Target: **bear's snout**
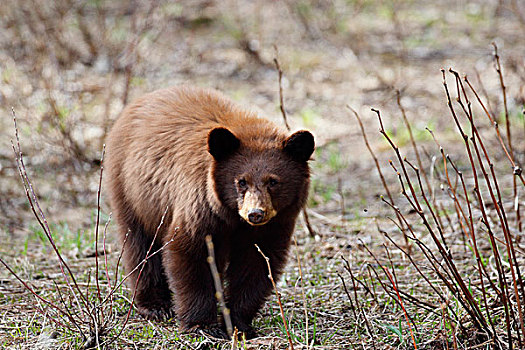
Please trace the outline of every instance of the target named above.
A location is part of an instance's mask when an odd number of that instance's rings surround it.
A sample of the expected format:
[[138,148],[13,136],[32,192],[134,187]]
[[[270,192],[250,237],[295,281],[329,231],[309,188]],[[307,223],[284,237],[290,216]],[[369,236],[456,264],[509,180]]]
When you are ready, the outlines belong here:
[[250,223],[254,224],[258,224],[262,222],[265,216],[265,212],[261,209],[253,209],[249,211],[248,215],[248,219]]
[[242,201],[239,205],[239,215],[249,224],[253,226],[264,225],[277,214],[276,210],[273,208],[270,195],[266,192],[255,190],[247,190],[244,195]]

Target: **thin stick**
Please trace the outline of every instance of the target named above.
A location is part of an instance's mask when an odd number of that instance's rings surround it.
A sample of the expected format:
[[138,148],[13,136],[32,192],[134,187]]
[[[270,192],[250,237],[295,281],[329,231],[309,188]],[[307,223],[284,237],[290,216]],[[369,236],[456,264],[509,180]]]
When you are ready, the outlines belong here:
[[476,98],[479,103],[492,124],[495,130],[500,144],[505,154],[509,160],[513,168],[513,174],[518,177],[519,177],[523,185],[525,186],[525,180],[523,176],[521,167],[515,163],[513,156],[509,151],[506,146],[499,130],[499,125],[496,120],[492,117],[490,112],[486,108],[478,94],[466,76],[465,75],[464,79],[470,89],[474,94]]
[[[451,189],[456,206],[460,209],[462,214],[467,222],[470,230],[469,238],[472,244],[478,267],[478,271],[480,276],[481,288],[486,311],[487,313],[487,318],[489,321],[492,319],[489,313],[489,308],[487,303],[486,292],[484,287],[483,276],[482,271],[488,279],[489,283],[496,293],[499,292],[493,282],[486,270],[481,260],[481,257],[479,252],[477,240],[471,205],[468,195],[467,190],[463,176],[463,174],[457,167],[447,154],[446,158],[453,168],[460,179],[464,193],[465,199],[468,209],[468,222],[465,215],[462,210],[454,190]],[[448,175],[447,171],[447,181],[450,181]],[[447,164],[445,161],[445,166]]]
[[[350,307],[354,316],[355,321],[358,328],[360,328],[359,323],[359,319],[357,315],[353,301],[348,290],[344,279],[340,273],[337,273],[337,274],[341,280],[343,287],[344,291],[348,298],[350,303]],[[358,338],[362,341],[360,332],[358,330],[357,334]],[[361,341],[361,345],[363,349],[364,350],[365,350],[364,344]]]
[[279,94],[280,108],[284,123],[287,130],[290,131],[291,129],[288,123],[287,116],[287,114],[284,107],[284,101],[282,85],[282,78],[283,74],[278,58],[278,49],[276,45],[274,45],[275,55],[274,60],[273,60],[275,65],[278,72],[279,92]]
[[500,58],[498,54],[498,50],[497,46],[494,41],[492,44],[494,48],[495,68],[498,74],[499,79],[503,97],[505,116],[506,129],[510,155],[514,158],[514,154],[512,145],[511,134],[511,127],[508,110],[507,104],[506,87],[504,83],[502,69],[500,62]]
[[100,218],[100,202],[101,192],[103,173],[104,167],[103,162],[105,154],[105,145],[104,143],[100,163],[101,161],[99,181],[97,193],[97,211],[95,227],[95,268],[96,274],[95,278],[96,282],[97,295],[99,302],[102,300],[100,290],[99,277],[98,279],[99,270],[98,247],[99,226]]
[[424,179],[431,198],[434,198],[434,196],[431,185],[424,169],[419,152],[418,148],[415,141],[410,123],[408,120],[405,110],[401,103],[401,95],[399,89],[396,92],[396,97],[397,103],[402,115],[405,124],[409,133],[410,141],[411,139],[411,144],[415,154],[418,166]]
[[150,254],[160,229],[164,222],[165,217],[169,209],[169,206],[167,206],[157,228],[151,243],[149,247],[143,260],[130,272],[125,276],[119,284],[115,286],[113,290],[108,294],[104,300],[104,303],[110,297],[111,297],[115,290],[120,287],[129,276],[133,273],[140,267],[140,269],[134,285],[132,298],[130,302],[130,308],[129,308],[121,328],[117,335],[103,344],[107,345],[110,344],[119,338],[123,332],[127,323],[129,320],[137,292],[137,287],[146,264],[150,258],[154,256],[165,249],[166,246],[173,242],[178,229],[176,227],[171,238],[166,242],[158,249]]
[[303,215],[304,223],[310,236],[313,237],[315,237],[316,232],[315,231],[311,225],[309,219],[309,215],[307,210],[305,206],[302,211]]
[[[74,319],[70,313],[63,310],[58,306],[37,294],[26,282],[22,280],[2,258],[0,258],[0,263],[2,263],[7,270],[22,284],[25,288],[39,300],[40,300],[65,316],[76,326],[80,333],[85,340],[85,335],[80,326],[76,323]],[[64,326],[60,321],[51,318],[52,321],[62,326]],[[37,309],[44,315],[46,314],[41,309]],[[65,327],[68,328],[70,327]]]
[[[362,312],[360,313],[362,314],[365,321],[365,325],[366,327],[371,340],[372,340],[372,346],[375,350],[376,349],[375,338],[375,334],[372,332],[371,327],[365,313],[363,308],[360,305],[357,293],[357,287],[355,281],[361,282],[354,276],[354,275],[350,267],[350,265],[348,261],[342,256],[341,257],[345,263],[345,268],[350,275],[354,292],[354,298],[356,303],[357,309]],[[375,294],[374,297],[375,299]]]
[[488,109],[486,112],[493,116],[495,115],[494,110],[491,103],[487,90],[486,90],[482,80],[478,69],[474,69],[476,76],[478,82],[480,86],[482,94],[483,94],[486,100],[487,105]]
[[102,302],[103,303],[116,292],[117,289],[135,272],[139,269],[143,270],[144,266],[148,261],[149,259],[163,251],[166,247],[174,241],[176,234],[178,230],[178,226],[174,231],[172,236],[171,236],[170,240],[166,241],[161,247],[151,253],[148,251],[146,255],[143,260],[139,263],[128,273],[127,273],[119,283],[115,285],[111,292],[106,297]]
[[[129,228],[125,235],[119,255],[117,259],[117,261],[115,269],[115,279],[119,278],[118,277],[118,273],[120,264],[127,241],[130,233],[131,233]],[[113,291],[117,289],[117,287],[116,285],[114,289],[113,287]]]
[[[399,212],[406,226],[408,231],[410,231],[411,236],[406,235],[416,243],[419,248],[426,258],[431,264],[434,271],[445,284],[452,294],[455,295],[459,294],[458,289],[448,280],[453,280],[453,278],[448,271],[441,263],[429,248],[420,240],[415,237],[415,234],[410,224],[407,220],[401,213],[399,208],[390,203],[381,195],[381,200],[391,207],[394,211]],[[464,298],[459,298],[459,300],[467,311],[469,310],[467,304],[465,304]],[[440,269],[444,270],[447,276],[443,275],[440,271]],[[457,319],[459,319],[458,315],[452,310]],[[411,254],[408,251],[407,254]]]
[[[381,263],[377,258],[361,240],[364,247],[373,258],[379,266],[383,271],[389,280],[395,292],[396,292],[397,300],[403,311],[411,336],[413,343],[414,349],[417,350],[417,346],[413,332],[412,327],[415,323],[411,319],[406,310],[404,306],[403,300],[400,294],[396,283],[390,272]],[[383,285],[382,281],[380,279],[378,275],[378,281]],[[384,288],[386,293],[386,288]],[[394,301],[396,299],[393,297]]]
[[[477,198],[483,218],[482,222],[486,226],[494,256],[498,273],[498,277],[500,281],[500,286],[504,292],[506,289],[506,280],[505,280],[499,251],[494,239],[494,234],[490,226],[485,207],[484,201],[481,195],[477,172],[469,142],[468,141],[468,137],[461,126],[454,108],[452,104],[452,100],[449,92],[444,69],[442,69],[443,83],[447,99],[447,104],[459,132],[464,142],[468,154],[469,160],[473,174],[473,178],[475,183],[474,188],[474,192]],[[504,300],[506,324],[509,324],[508,306]],[[472,137],[471,140],[473,143],[475,151],[479,159],[479,152],[475,143],[476,138]],[[492,334],[495,344],[497,341],[497,335],[493,330]],[[459,84],[458,79],[456,79],[457,89],[459,90]],[[484,326],[486,325],[486,321],[483,317],[482,321]],[[502,293],[503,298],[505,298],[506,294]],[[459,91],[457,101],[459,102]],[[472,129],[474,130],[473,124],[471,124]],[[510,333],[508,337],[510,340]]]
[[[282,78],[283,74],[278,58],[278,49],[276,45],[274,45],[275,55],[274,59],[274,63],[278,72],[279,92],[280,109],[286,129],[290,131],[291,129],[289,125],[286,111],[284,105],[284,100],[282,84]],[[302,212],[306,227],[311,237],[315,237],[316,232],[315,232],[310,223],[308,214],[306,208],[303,208]]]
[[[72,307],[72,304],[70,299],[69,301],[69,305],[67,305],[62,292],[56,280],[53,280],[53,285],[54,285],[59,297],[59,299],[62,305],[67,312],[70,313],[73,319],[76,317],[80,320],[79,311]],[[68,329],[72,329],[68,326],[67,327]]]
[[294,239],[294,243],[296,250],[296,255],[299,271],[301,282],[301,291],[302,295],[304,312],[305,316],[306,330],[306,337],[305,335],[306,340],[305,342],[308,350],[309,348],[309,320],[307,306],[307,301],[304,286],[304,282],[302,270],[302,266],[301,261],[299,256],[298,245],[295,236],[292,238]]
[[425,274],[425,273],[422,272],[417,263],[413,260],[412,255],[403,249],[389,236],[387,232],[383,232],[384,236],[399,250],[408,258],[417,271],[423,278],[441,300],[444,302],[446,301],[445,297],[442,294],[434,285]]
[[[475,126],[472,112],[470,106],[471,106],[458,73],[452,70],[450,70],[455,76],[463,92],[468,107],[468,111],[464,107],[462,102],[458,97],[458,102],[463,109],[471,125],[472,131],[472,135],[471,140],[474,146],[480,167],[489,191],[490,196],[494,205],[504,234],[509,263],[511,267],[510,271],[512,276],[514,290],[516,298],[516,302],[519,314],[522,333],[525,335],[525,329],[523,315],[519,295],[517,284],[517,280],[521,280],[521,274],[518,263],[516,259],[514,245],[510,235],[508,222],[506,216],[505,210],[502,204],[502,200],[497,178],[495,173],[493,164],[484,145],[484,143]],[[490,180],[483,164],[477,145],[479,143],[485,159],[488,164],[491,174],[497,197],[495,197]],[[517,195],[516,180],[513,176],[514,199]],[[519,331],[517,333],[519,346],[522,347],[521,337]],[[514,318],[514,311],[510,307],[511,316]],[[516,280],[515,272],[515,268],[518,276]],[[511,300],[507,294],[507,300]],[[522,290],[523,293],[523,285]]]
[[411,324],[409,317],[401,297],[401,293],[397,286],[399,285],[395,271],[395,267],[392,261],[391,256],[386,244],[383,244],[389,261],[392,268],[392,273],[387,268],[386,271],[389,276],[389,278],[395,290],[405,315],[405,316],[413,342],[414,348],[417,350],[417,346],[414,334],[412,327],[412,325],[417,333],[418,331],[416,324]]
[[[16,148],[13,141],[11,141],[13,152],[15,153],[18,171],[25,189],[26,197],[27,197],[32,211],[39,224],[43,230],[55,253],[59,261],[59,266],[63,277],[70,290],[71,294],[75,299],[79,308],[85,312],[88,308],[88,302],[87,297],[81,290],[69,266],[64,260],[53,239],[45,214],[41,208],[32,184],[27,173],[21,148],[16,116],[14,109],[12,107],[12,116],[14,124],[16,140]],[[86,316],[92,318],[93,322],[95,321],[90,313]],[[73,285],[69,282],[71,277]],[[81,307],[80,302],[85,306]],[[80,295],[80,301],[78,298]]]
[[284,313],[284,311],[281,300],[281,296],[278,290],[272,274],[270,263],[270,259],[264,254],[257,244],[254,244],[257,249],[262,256],[265,260],[267,265],[268,271],[269,272],[268,277],[271,281],[274,288],[275,293],[278,299],[278,304],[280,308],[281,316],[285,329],[290,346],[290,350],[294,350],[293,342],[289,332],[287,322]]
[[[374,162],[375,166],[377,170],[382,184],[391,203],[395,206],[395,202],[387,184],[377,158],[369,143],[363,124],[359,115],[353,108],[348,105],[345,106],[353,113],[357,120],[359,125],[362,137],[369,152]],[[400,227],[405,239],[405,243],[408,248],[408,241],[406,237],[405,229],[402,221],[400,216],[396,211],[396,216],[398,220]]]
[[[443,245],[437,236],[420,205],[418,197],[411,182],[398,146],[393,142],[384,129],[380,112],[375,109],[371,109],[377,114],[380,125],[380,132],[385,138],[395,152],[402,170],[405,179],[409,187],[413,202],[413,208],[422,220],[424,225],[431,236],[446,264],[462,292],[464,298],[460,295],[456,294],[457,297],[471,317],[477,328],[485,330],[489,334],[491,333],[487,326],[486,321],[482,315],[480,309],[466,285],[458,270],[450,253]],[[443,236],[441,229],[438,224],[437,229],[440,235]],[[406,199],[410,201],[409,194],[405,192],[404,195]],[[428,209],[432,212],[432,208],[428,205]],[[463,303],[463,299],[468,303]]]
[[214,247],[211,235],[206,235],[205,239],[208,251],[208,256],[207,260],[210,266],[216,291],[215,295],[219,303],[224,319],[226,325],[226,329],[229,336],[232,337],[233,333],[233,328],[230,314],[230,310],[227,306],[224,299],[224,295],[223,291],[222,284],[215,260],[215,256]]
[[[112,213],[110,213],[107,221],[104,228],[103,235],[103,245],[104,261],[104,265],[106,277],[107,282],[110,290],[112,289],[111,279],[109,275],[108,262],[107,256],[108,254],[106,247],[106,245],[107,229],[111,220]],[[114,277],[117,278],[117,276]]]

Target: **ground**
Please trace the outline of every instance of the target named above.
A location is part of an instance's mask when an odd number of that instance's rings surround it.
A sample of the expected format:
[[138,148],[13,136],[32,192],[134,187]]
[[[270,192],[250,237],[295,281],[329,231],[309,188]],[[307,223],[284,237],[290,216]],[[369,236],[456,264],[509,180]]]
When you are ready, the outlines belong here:
[[[277,57],[283,72],[282,88],[285,108],[292,130],[311,129],[317,141],[308,211],[313,234],[299,220],[288,266],[277,286],[294,348],[332,349],[367,348],[388,349],[507,348],[511,337],[516,349],[523,343],[523,284],[516,275],[525,255],[522,226],[524,186],[516,169],[525,159],[525,123],[522,111],[525,99],[525,6],[518,0],[436,1],[387,0],[217,1],[74,1],[4,0],[0,6],[0,201],[0,256],[37,294],[57,307],[46,306],[5,269],[0,269],[0,344],[5,348],[81,348],[86,345],[98,346],[92,325],[107,323],[99,340],[100,348],[232,348],[231,343],[177,333],[177,322],[156,323],[143,320],[132,310],[127,319],[131,294],[125,284],[116,289],[115,296],[102,303],[107,290],[123,279],[126,272],[116,268],[121,250],[115,239],[116,224],[109,222],[110,212],[102,186],[100,216],[97,210],[100,163],[106,133],[126,103],[145,92],[179,83],[215,87],[245,106],[281,124],[278,73],[273,60]],[[499,127],[507,155],[480,104],[465,84],[479,134],[493,162],[498,191],[486,161],[486,181],[473,142],[468,143],[474,160],[472,164],[447,103],[441,70],[451,68],[467,76]],[[42,228],[33,214],[17,166],[11,140],[16,144],[12,107],[16,114],[26,169],[57,246],[87,300],[85,305],[71,279],[63,276],[59,261]],[[239,346],[256,349],[288,348],[289,342],[276,295],[271,297],[254,324],[263,336]],[[359,114],[391,195],[402,217],[384,201],[391,202],[366,145],[351,107]],[[410,124],[430,188],[409,166],[418,162],[397,100],[397,92]],[[465,134],[472,135],[471,127],[458,102],[454,74],[445,72],[452,102]],[[380,109],[385,133],[402,149],[400,159],[381,134],[378,118],[371,108]],[[502,92],[492,42],[497,46],[506,92]],[[431,129],[451,161],[446,169],[440,150],[425,127]],[[401,194],[401,187],[390,160],[401,176],[408,198]],[[464,175],[468,196],[463,191],[461,177],[454,172],[453,163]],[[512,149],[508,142],[506,120],[510,122]],[[413,198],[406,178],[411,179],[416,194]],[[98,303],[105,316],[89,307]],[[57,308],[70,311],[57,316]],[[424,208],[419,216],[416,201]],[[474,189],[479,187],[483,205]],[[431,205],[425,207],[425,192]],[[438,241],[446,247],[440,253]],[[96,226],[99,238],[95,249]],[[97,280],[102,297],[98,299]]]

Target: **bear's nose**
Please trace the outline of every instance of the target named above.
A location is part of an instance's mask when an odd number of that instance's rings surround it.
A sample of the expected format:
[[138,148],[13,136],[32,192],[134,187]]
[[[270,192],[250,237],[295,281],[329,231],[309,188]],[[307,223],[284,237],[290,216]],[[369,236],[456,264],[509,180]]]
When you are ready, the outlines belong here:
[[265,213],[263,210],[259,209],[252,209],[248,214],[248,218],[251,223],[256,224],[260,223],[263,221],[265,214]]

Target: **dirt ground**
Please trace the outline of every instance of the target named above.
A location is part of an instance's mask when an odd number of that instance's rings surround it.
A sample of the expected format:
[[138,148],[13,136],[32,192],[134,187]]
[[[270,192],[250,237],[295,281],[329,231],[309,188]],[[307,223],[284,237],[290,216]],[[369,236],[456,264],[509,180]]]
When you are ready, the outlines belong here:
[[[296,231],[297,246],[292,246],[288,268],[277,285],[295,349],[415,349],[434,349],[492,349],[495,345],[481,336],[444,326],[443,303],[416,273],[405,256],[386,238],[384,232],[402,242],[394,211],[379,198],[387,195],[350,107],[358,112],[395,200],[428,245],[428,233],[402,197],[397,177],[387,160],[397,157],[380,133],[375,108],[381,111],[385,129],[411,160],[415,157],[396,97],[398,92],[420,151],[425,169],[438,168],[441,157],[427,126],[462,170],[469,172],[465,149],[449,111],[441,70],[451,68],[468,77],[501,124],[499,129],[506,139],[504,103],[499,76],[495,68],[493,43],[497,45],[506,89],[506,100],[517,166],[525,161],[525,4],[518,0],[453,0],[437,1],[389,0],[285,0],[281,1],[247,0],[144,1],[4,0],[0,5],[0,240],[0,257],[41,296],[60,303],[62,293],[69,293],[56,257],[28,203],[11,144],[15,136],[11,109],[16,113],[25,165],[57,245],[88,295],[95,293],[95,233],[101,153],[107,132],[125,104],[148,91],[179,84],[213,87],[275,122],[280,123],[278,74],[273,59],[277,57],[283,72],[284,104],[292,130],[307,128],[315,135],[317,148],[312,166],[312,187],[307,211],[315,233],[311,236],[301,219]],[[7,269],[0,269],[0,343],[3,348],[82,348],[88,341],[78,333],[49,321],[57,315],[21,285]],[[122,286],[113,305],[114,325],[101,339],[113,338],[122,329],[115,341],[100,348],[232,348],[231,342],[218,342],[203,336],[178,334],[176,321],[156,323],[143,320],[133,312],[122,330],[131,297],[128,287]],[[290,346],[275,296],[271,297],[254,324],[262,336],[239,346],[249,349],[283,349]],[[478,103],[472,106],[494,161],[508,212],[523,201],[524,187],[518,187],[522,197],[512,195],[512,169]],[[457,223],[441,167],[430,179],[451,227],[446,235],[466,276],[475,264],[458,235]],[[120,252],[114,233],[116,225],[108,224],[106,257],[113,272]],[[509,214],[520,262],[525,255],[518,215]],[[102,187],[99,243],[110,212]],[[373,275],[387,264],[398,282],[391,289],[381,287],[380,279],[388,285],[388,275]],[[447,72],[447,82],[455,97],[456,86],[453,75]],[[413,253],[420,266],[427,267],[422,254]],[[98,273],[105,289],[108,285],[102,268]],[[397,299],[385,290],[407,293]],[[122,271],[110,276],[115,282],[123,277]],[[490,253],[489,241],[479,244]],[[397,300],[405,298],[407,310]],[[77,305],[65,299],[62,305]],[[380,259],[376,262],[367,249]]]

